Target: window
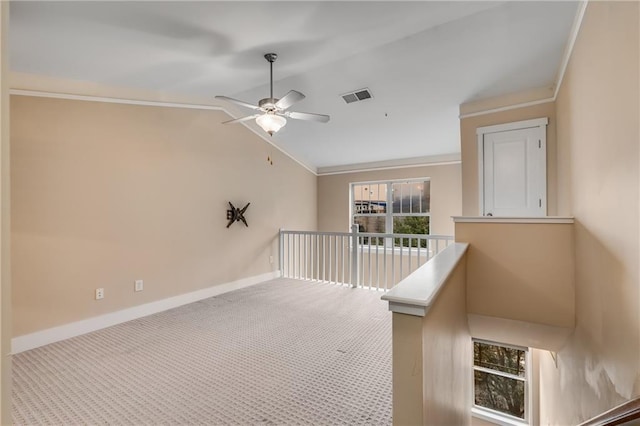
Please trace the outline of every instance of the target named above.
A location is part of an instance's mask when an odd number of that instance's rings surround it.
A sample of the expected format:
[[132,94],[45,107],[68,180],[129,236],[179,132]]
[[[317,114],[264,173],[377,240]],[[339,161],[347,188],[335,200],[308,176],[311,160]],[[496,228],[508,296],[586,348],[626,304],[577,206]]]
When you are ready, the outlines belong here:
[[528,422],[528,416],[529,356],[528,348],[518,347],[489,342],[474,340],[473,344],[474,368],[474,408],[487,411],[492,415],[498,415],[508,420],[513,419],[517,423]]
[[351,183],[351,201],[352,223],[359,224],[359,232],[376,233],[429,234],[430,204],[430,182],[428,178],[423,179],[396,181]]

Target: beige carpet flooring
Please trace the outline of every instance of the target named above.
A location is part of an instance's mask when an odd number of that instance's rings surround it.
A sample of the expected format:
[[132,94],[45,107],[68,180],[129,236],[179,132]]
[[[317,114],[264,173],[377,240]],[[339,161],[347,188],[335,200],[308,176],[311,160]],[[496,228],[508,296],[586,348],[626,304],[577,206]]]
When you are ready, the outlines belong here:
[[278,279],[22,353],[13,356],[13,419],[16,424],[98,424],[317,425],[387,425],[391,423],[391,316],[378,292],[317,283]]

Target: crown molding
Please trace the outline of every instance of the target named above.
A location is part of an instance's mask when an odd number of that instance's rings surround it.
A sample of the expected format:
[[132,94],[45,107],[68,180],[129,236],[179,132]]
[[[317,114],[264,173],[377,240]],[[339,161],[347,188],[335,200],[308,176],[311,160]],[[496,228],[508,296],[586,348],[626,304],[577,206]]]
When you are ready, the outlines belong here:
[[383,161],[352,164],[346,165],[323,167],[319,167],[317,172],[318,176],[322,176],[353,173],[377,171],[406,168],[459,164],[461,163],[461,153],[455,153],[435,156],[418,157]]
[[474,101],[465,103],[460,105],[460,118],[464,118],[512,109],[518,107],[527,106],[535,104],[544,103],[552,101],[554,90],[554,86],[534,89],[512,93],[501,96]]
[[570,33],[569,39],[564,52],[562,61],[558,71],[553,99],[555,101],[561,86],[568,64],[572,54],[573,50],[586,10],[588,4],[588,0],[579,2],[578,8]]

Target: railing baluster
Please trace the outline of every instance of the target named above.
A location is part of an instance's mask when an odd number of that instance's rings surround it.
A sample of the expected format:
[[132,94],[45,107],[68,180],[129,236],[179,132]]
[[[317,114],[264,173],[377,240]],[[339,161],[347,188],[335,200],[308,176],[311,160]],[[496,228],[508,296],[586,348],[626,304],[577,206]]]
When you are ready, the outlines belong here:
[[387,238],[383,238],[383,249],[384,255],[383,259],[384,279],[384,287],[385,291],[388,290],[388,282],[387,261]]
[[380,282],[379,262],[379,237],[376,237],[376,289],[379,290]]
[[341,247],[340,253],[340,257],[342,265],[341,264],[342,273],[342,277],[341,279],[342,283],[345,283],[345,268],[344,249],[344,245],[345,239],[343,234],[341,237],[340,247]]
[[310,280],[311,282],[313,275],[313,249],[312,245],[313,235],[312,233],[309,233],[308,243],[307,247],[308,251],[307,257],[308,267],[307,276],[309,281]]
[[337,285],[339,281],[338,266],[337,258],[338,250],[337,246],[338,247],[337,243],[338,237],[337,235],[334,235],[333,240],[333,245],[332,243],[333,251],[332,259],[333,271],[332,276],[334,277],[334,281]]
[[295,269],[294,248],[295,234],[290,234],[289,242],[290,248],[289,250],[290,268],[289,274],[291,278],[295,278],[295,272],[294,267]]
[[315,266],[316,272],[316,281],[320,282],[320,240],[319,235],[316,235],[316,262]]
[[395,240],[393,237],[391,240],[391,265],[392,269],[391,284],[391,288],[396,285],[395,266],[395,261],[396,263],[395,254]]
[[322,269],[322,282],[326,281],[326,251],[325,240],[325,236],[323,233],[322,240],[322,262],[323,266]]
[[302,256],[300,254],[300,234],[296,234],[296,238],[295,240],[297,245],[296,250],[296,264],[294,269],[293,272],[298,279],[300,279],[300,260],[302,260]]
[[412,243],[413,239],[410,237],[409,236],[408,247],[408,274],[410,274],[413,272],[412,267]]
[[279,231],[278,248],[278,264],[279,270],[281,275],[284,276],[283,263],[282,264],[283,254],[283,233],[281,227]]
[[332,256],[331,245],[332,247],[331,240],[332,235],[329,235],[328,238],[328,258],[329,268],[328,273],[329,281],[331,284],[332,280]]
[[372,271],[371,252],[371,242],[372,238],[368,236],[368,263],[369,285],[369,289],[371,289],[372,281]]
[[329,238],[329,242],[331,242],[331,238],[333,237],[333,241],[331,244],[331,273],[329,276],[330,281],[336,284],[338,283],[338,280],[335,276],[338,265],[336,265],[336,237],[337,236],[333,235]]
[[289,275],[289,234],[285,232],[285,240],[282,244],[282,252],[283,250],[282,261],[284,262],[284,266],[282,268],[282,276],[285,277],[290,278]]
[[364,260],[364,237],[362,237],[362,241],[360,243],[360,254],[359,258],[360,262],[360,269],[358,286],[364,288],[365,286],[364,276],[365,272],[364,265],[365,261]]
[[319,235],[316,234],[314,237],[312,244],[313,244],[313,254],[314,252],[313,261],[313,280],[317,282],[319,279],[318,273],[319,269],[319,258],[318,241]]
[[403,251],[404,237],[400,237],[400,280],[401,282],[404,278],[403,271]]
[[359,284],[359,274],[358,249],[358,242],[359,225],[353,223],[351,226],[352,235],[351,242],[352,247],[350,251],[351,260],[350,264],[351,274],[351,284],[352,288],[356,288]]
[[335,269],[336,283],[342,283],[340,275],[341,266],[340,261],[340,242],[341,244],[340,238],[342,238],[338,235],[336,235],[335,240],[334,252],[335,262]]
[[303,260],[303,264],[302,262],[303,270],[303,277],[302,279],[306,280],[307,278],[307,233],[303,233],[305,234],[302,234],[302,240]]
[[295,279],[296,277],[296,240],[297,236],[296,234],[292,234],[292,253],[291,251],[292,266],[291,277]]
[[313,233],[309,233],[308,250],[308,280],[311,281],[313,280]]
[[285,252],[285,248],[287,235],[286,232],[282,231],[281,234],[282,238],[280,242],[281,252],[281,257],[279,261],[281,266],[281,271],[282,277],[287,277],[286,272],[286,260],[287,260]]

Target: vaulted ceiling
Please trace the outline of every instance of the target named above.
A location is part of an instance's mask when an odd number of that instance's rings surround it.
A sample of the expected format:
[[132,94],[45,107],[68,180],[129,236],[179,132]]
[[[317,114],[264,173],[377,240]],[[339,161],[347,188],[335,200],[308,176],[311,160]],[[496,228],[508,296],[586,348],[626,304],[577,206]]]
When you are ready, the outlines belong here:
[[[279,56],[274,66],[274,97],[281,97],[292,88],[302,92],[308,97],[290,109],[332,115],[328,124],[292,120],[271,138],[272,142],[312,169],[351,164],[458,153],[460,149],[459,128],[459,104],[526,90],[554,86],[578,7],[578,2],[529,2],[369,1],[207,2],[12,2],[10,18],[10,62],[12,71],[66,79],[88,81],[121,88],[146,89],[210,100],[236,115],[251,113],[213,100],[214,95],[226,95],[252,103],[269,96],[269,69],[263,55],[273,51]],[[340,94],[367,87],[374,98],[346,105]]]

